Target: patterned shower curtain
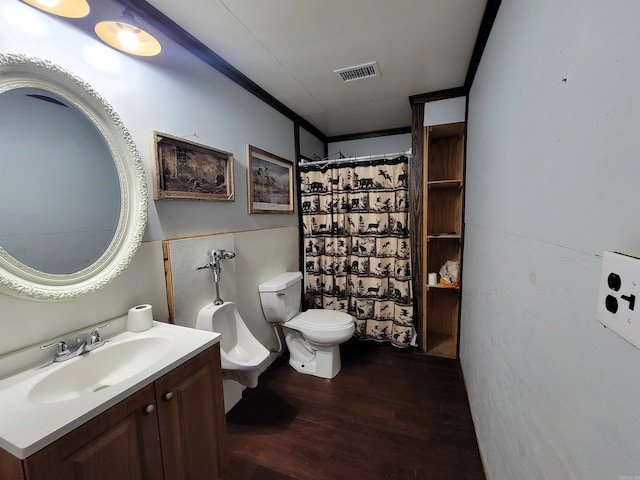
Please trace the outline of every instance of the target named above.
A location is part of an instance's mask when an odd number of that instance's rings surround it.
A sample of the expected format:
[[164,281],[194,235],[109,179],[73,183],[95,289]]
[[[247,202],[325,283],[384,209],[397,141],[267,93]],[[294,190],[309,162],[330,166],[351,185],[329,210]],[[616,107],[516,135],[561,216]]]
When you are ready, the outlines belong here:
[[305,303],[307,308],[324,308],[347,312],[355,318],[356,328],[355,334],[358,338],[387,342],[402,348],[409,347],[414,332],[411,284],[408,189],[408,157],[361,162],[342,162],[329,165],[304,165],[299,168],[305,256]]

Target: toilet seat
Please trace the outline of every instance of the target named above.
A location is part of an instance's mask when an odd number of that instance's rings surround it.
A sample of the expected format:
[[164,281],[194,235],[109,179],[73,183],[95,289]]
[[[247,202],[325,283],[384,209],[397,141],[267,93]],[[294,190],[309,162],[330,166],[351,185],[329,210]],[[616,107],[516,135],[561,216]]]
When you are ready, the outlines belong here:
[[353,323],[353,317],[349,314],[332,310],[318,309],[312,309],[298,314],[288,322],[285,325],[295,328],[294,326],[298,326],[302,329],[317,330],[340,330],[348,326]]
[[313,309],[300,313],[284,324],[284,326],[301,332],[310,341],[320,344],[334,344],[341,343],[349,339],[353,334],[355,326],[353,317],[349,314],[332,310],[318,309]]

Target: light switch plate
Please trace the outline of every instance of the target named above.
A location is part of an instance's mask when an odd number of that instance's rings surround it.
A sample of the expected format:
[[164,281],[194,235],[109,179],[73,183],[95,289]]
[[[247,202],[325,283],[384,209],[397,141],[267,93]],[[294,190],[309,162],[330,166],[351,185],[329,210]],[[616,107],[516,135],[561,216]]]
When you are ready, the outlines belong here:
[[635,257],[615,252],[606,251],[603,255],[597,312],[597,320],[636,347],[640,349],[640,259]]

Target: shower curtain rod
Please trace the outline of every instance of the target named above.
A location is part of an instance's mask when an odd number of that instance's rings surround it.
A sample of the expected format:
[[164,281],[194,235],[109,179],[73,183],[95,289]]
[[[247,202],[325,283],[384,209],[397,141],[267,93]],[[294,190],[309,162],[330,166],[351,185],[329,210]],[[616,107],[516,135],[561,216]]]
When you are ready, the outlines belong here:
[[[372,160],[376,159],[389,157],[393,158],[404,155],[405,156],[411,156],[411,150],[398,152],[372,155],[363,156],[345,157],[334,159],[310,160],[306,160],[302,159],[297,166],[314,165],[320,165],[325,166],[325,165],[348,162],[354,162]],[[337,152],[341,155],[341,152]]]

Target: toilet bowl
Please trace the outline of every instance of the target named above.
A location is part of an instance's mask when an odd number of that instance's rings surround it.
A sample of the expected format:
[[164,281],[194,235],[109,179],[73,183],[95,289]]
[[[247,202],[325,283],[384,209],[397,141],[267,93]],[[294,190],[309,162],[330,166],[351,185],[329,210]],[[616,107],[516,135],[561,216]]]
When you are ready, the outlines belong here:
[[282,325],[290,355],[289,364],[298,372],[325,378],[334,378],[341,369],[341,363],[339,345],[352,337],[355,329],[354,318],[349,314],[332,310],[317,309],[300,312],[300,307],[302,284],[302,272],[286,272],[258,286],[264,315],[267,321]]
[[209,304],[201,309],[197,316],[196,327],[198,329],[221,333],[220,348],[223,378],[235,380],[244,385],[251,388],[256,387],[258,382],[258,377],[266,367],[270,353],[251,333],[238,312],[234,302],[225,302],[220,305]]

